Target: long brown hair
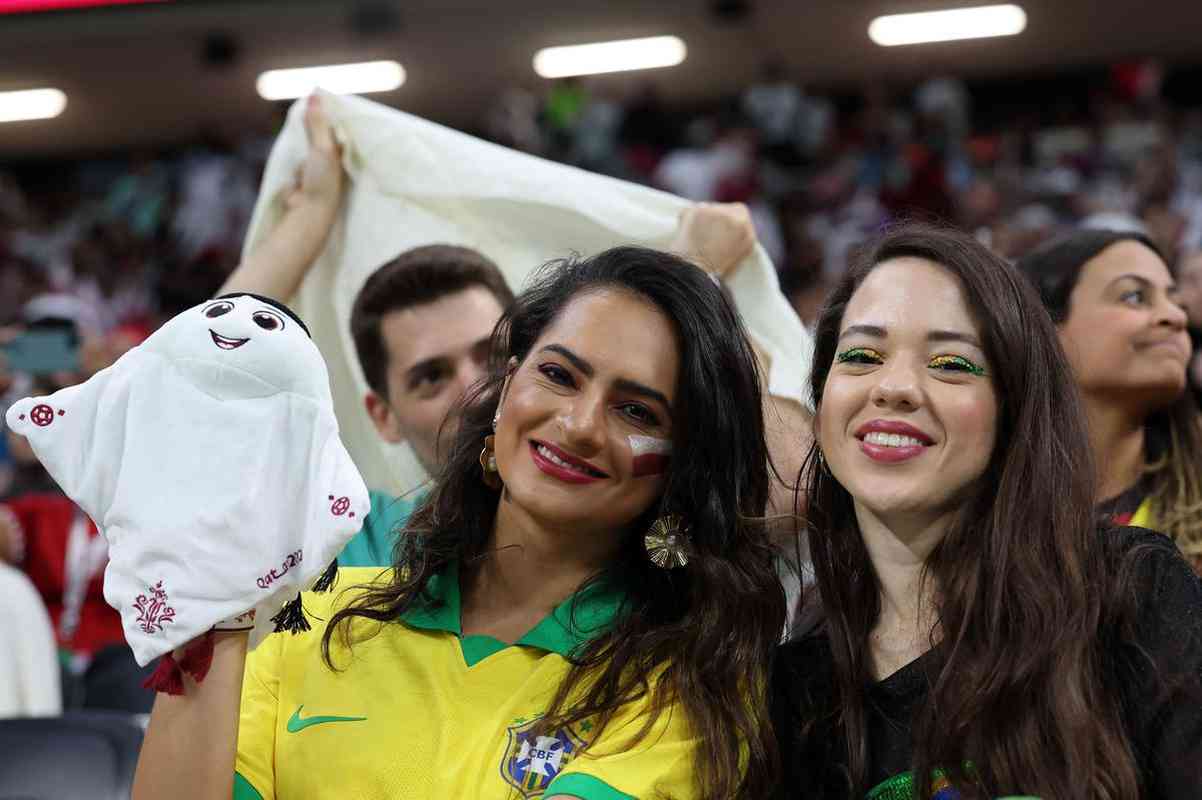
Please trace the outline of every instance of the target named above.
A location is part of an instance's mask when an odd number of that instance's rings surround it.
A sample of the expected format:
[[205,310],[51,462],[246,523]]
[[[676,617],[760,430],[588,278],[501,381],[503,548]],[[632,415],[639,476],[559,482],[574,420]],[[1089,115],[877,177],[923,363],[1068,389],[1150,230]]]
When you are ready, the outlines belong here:
[[[811,387],[820,415],[822,393],[834,357],[845,307],[866,276],[881,262],[904,256],[934,261],[954,275],[979,326],[999,403],[996,445],[984,475],[968,490],[957,516],[926,562],[924,580],[935,588],[936,622],[930,635],[935,657],[925,662],[929,695],[913,721],[914,775],[919,797],[929,797],[933,767],[944,769],[966,798],[1016,793],[1047,797],[1128,800],[1140,796],[1137,761],[1124,733],[1122,712],[1100,633],[1136,612],[1127,593],[1111,591],[1112,568],[1093,519],[1094,477],[1086,429],[1074,380],[1051,321],[1029,283],[1011,266],[963,233],[912,224],[891,231],[865,250],[831,296],[818,324]],[[852,497],[818,459],[814,447],[803,473],[808,493],[805,510],[818,597],[807,598],[809,618],[819,620],[831,642],[837,696],[832,699],[845,740],[851,796],[864,796],[869,761],[865,687],[871,683],[869,636],[880,615],[879,585],[855,517]],[[964,764],[977,764],[970,776]]]
[[[594,741],[622,706],[645,697],[649,708],[639,739],[676,703],[698,740],[694,771],[701,798],[763,797],[778,773],[778,757],[768,713],[767,690],[772,654],[785,625],[785,600],[763,518],[770,483],[761,404],[760,375],[740,318],[715,284],[700,270],[675,256],[641,248],[622,246],[587,259],[552,263],[506,312],[494,332],[492,373],[465,403],[454,448],[428,499],[411,517],[399,540],[392,583],[368,590],[362,599],[333,616],[322,645],[329,665],[331,635],[340,628],[350,643],[349,624],[357,617],[388,624],[409,608],[432,602],[424,590],[430,578],[454,560],[466,562],[487,557],[500,493],[482,483],[478,458],[492,422],[509,358],[524,360],[542,332],[579,293],[614,287],[647,299],[675,323],[681,348],[671,467],[662,499],[625,532],[616,560],[592,580],[621,588],[625,599],[612,626],[572,654],[570,668],[539,725],[547,731],[591,719]],[[651,522],[663,513],[684,514],[689,526],[689,564],[674,571],[652,566],[641,539]]]
[[[1174,401],[1149,413],[1145,421],[1145,474],[1149,477],[1151,511],[1157,529],[1171,536],[1183,552],[1193,560],[1196,569],[1202,570],[1202,419],[1188,390],[1184,389]],[[1016,266],[1036,285],[1041,299],[1057,325],[1064,323],[1071,313],[1070,298],[1086,263],[1114,245],[1127,240],[1142,244],[1164,260],[1163,254],[1149,238],[1138,233],[1102,230],[1078,230],[1037,249],[1018,260]]]

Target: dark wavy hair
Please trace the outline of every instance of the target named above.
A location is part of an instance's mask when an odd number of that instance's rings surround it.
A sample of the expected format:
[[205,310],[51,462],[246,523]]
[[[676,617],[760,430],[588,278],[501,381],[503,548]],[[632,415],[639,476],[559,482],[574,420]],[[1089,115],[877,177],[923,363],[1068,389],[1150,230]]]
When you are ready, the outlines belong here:
[[[425,590],[428,580],[451,562],[487,558],[500,494],[483,483],[478,458],[492,422],[510,358],[523,361],[540,335],[580,293],[617,289],[647,300],[668,317],[677,329],[681,364],[675,398],[673,452],[663,496],[626,531],[615,561],[592,579],[622,588],[625,599],[612,627],[571,654],[571,667],[540,724],[545,731],[593,718],[600,732],[622,705],[648,696],[650,711],[639,738],[646,736],[655,720],[675,702],[700,742],[696,755],[696,781],[704,798],[763,797],[780,768],[768,713],[767,686],[772,654],[785,625],[785,600],[763,518],[769,487],[768,457],[761,406],[761,376],[741,321],[716,284],[700,269],[670,254],[637,247],[618,247],[589,258],[551,262],[505,313],[493,333],[491,373],[466,399],[454,448],[428,499],[411,517],[399,541],[391,584],[371,588],[360,600],[333,616],[322,645],[329,664],[331,635],[358,617],[387,624],[411,607],[432,602]],[[689,524],[690,560],[685,568],[667,571],[651,565],[642,545],[643,532],[661,513],[682,513]]]
[[[1145,421],[1145,472],[1150,482],[1150,496],[1152,515],[1158,529],[1170,535],[1193,561],[1196,570],[1202,571],[1202,421],[1192,395],[1184,388],[1174,401],[1149,413]],[[1079,230],[1057,239],[1019,259],[1017,266],[1035,285],[1044,304],[1057,325],[1066,322],[1071,312],[1070,298],[1085,264],[1115,244],[1126,241],[1141,243],[1164,261],[1164,255],[1149,238],[1138,233],[1103,230]]]
[[[924,580],[935,588],[936,622],[930,634],[934,657],[926,662],[929,696],[913,718],[913,766],[918,798],[931,796],[932,769],[941,767],[966,798],[1015,793],[1060,798],[1132,799],[1141,796],[1137,761],[1123,728],[1123,711],[1113,675],[1116,641],[1101,631],[1131,631],[1138,598],[1116,588],[1130,577],[1125,568],[1116,572],[1095,523],[1093,509],[1095,481],[1084,417],[1073,377],[1052,322],[1029,283],[1017,270],[964,233],[921,225],[906,225],[891,231],[863,250],[830,298],[818,322],[811,387],[820,415],[822,394],[834,358],[845,308],[862,281],[883,261],[909,256],[937,263],[957,279],[980,330],[999,404],[996,443],[986,470],[968,491],[946,534],[927,559]],[[850,797],[865,795],[869,761],[865,687],[871,683],[869,636],[881,613],[877,577],[859,530],[851,495],[818,459],[815,444],[803,470],[806,521],[818,593],[802,599],[811,634],[825,629],[832,649],[836,696],[829,699],[846,741]],[[969,760],[978,766],[970,776],[964,766]]]

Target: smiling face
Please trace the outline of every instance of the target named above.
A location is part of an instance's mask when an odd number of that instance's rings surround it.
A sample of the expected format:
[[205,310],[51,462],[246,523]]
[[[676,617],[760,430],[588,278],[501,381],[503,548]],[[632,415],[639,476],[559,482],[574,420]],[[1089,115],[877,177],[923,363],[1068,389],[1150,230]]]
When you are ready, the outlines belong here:
[[[244,317],[249,316],[251,322],[263,333],[282,332],[287,328],[286,315],[267,305],[248,297],[217,300],[206,305],[202,315],[213,322],[209,332],[214,345],[223,350],[232,350],[243,346],[251,341],[252,336],[222,336],[215,328],[230,328],[231,322],[244,334]],[[243,314],[234,316],[228,316],[239,309],[234,300],[243,300]],[[225,317],[224,324],[218,321]],[[257,305],[251,307],[251,302]]]
[[323,399],[329,396],[328,376],[321,355],[303,327],[284,311],[249,295],[238,295],[208,301],[178,315],[170,320],[142,345],[175,362],[178,368],[187,370],[204,391],[225,397],[260,396],[282,390],[293,391],[315,399]]
[[841,321],[835,358],[824,386],[816,424],[818,440],[830,471],[853,498],[859,514],[867,512],[886,522],[892,515],[935,519],[953,509],[988,466],[996,438],[998,404],[979,329],[967,305],[960,284],[952,274],[934,262],[910,257],[887,260],[873,269],[851,297]]
[[1069,316],[1060,327],[1060,337],[1077,379],[1086,395],[1113,394],[1153,408],[1169,404],[1184,391],[1191,346],[1186,329],[1186,313],[1179,304],[1176,287],[1164,261],[1145,245],[1135,241],[1121,241],[1106,248],[1083,266],[1069,299]]
[[677,333],[671,321],[650,302],[622,290],[595,290],[575,296],[543,332],[523,362],[515,365],[504,390],[496,432],[495,455],[509,501],[533,518],[550,527],[573,526],[576,531],[620,531],[653,505],[663,492],[673,433],[672,417],[679,366]]

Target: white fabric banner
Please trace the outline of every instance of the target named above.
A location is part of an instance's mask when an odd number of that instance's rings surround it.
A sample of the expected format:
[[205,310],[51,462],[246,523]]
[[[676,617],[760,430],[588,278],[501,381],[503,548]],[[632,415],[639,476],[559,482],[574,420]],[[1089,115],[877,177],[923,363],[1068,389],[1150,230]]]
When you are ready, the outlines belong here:
[[[494,259],[517,292],[532,272],[548,260],[576,253],[590,255],[623,243],[667,248],[688,201],[650,188],[590,173],[504,148],[359,97],[323,95],[324,104],[344,149],[344,165],[350,177],[346,202],[325,249],[290,304],[309,325],[329,367],[336,409],[343,439],[369,486],[400,495],[412,490],[428,478],[408,446],[388,446],[378,436],[362,405],[367,388],[350,337],[349,316],[356,293],[374,270],[407,249],[436,242],[471,247]],[[758,244],[754,255],[727,281],[760,353],[768,363],[770,393],[810,406],[806,389],[813,341],[779,289],[774,268]],[[271,153],[245,245],[247,253],[272,229],[283,213],[282,199],[308,152],[303,120],[304,101],[294,104]]]

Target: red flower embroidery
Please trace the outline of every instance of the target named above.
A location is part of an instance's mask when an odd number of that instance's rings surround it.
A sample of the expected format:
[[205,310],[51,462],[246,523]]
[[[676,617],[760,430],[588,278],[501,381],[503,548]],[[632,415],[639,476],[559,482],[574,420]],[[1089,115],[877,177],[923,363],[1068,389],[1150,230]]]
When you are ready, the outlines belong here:
[[162,587],[162,580],[150,588],[151,596],[140,594],[133,605],[139,612],[136,622],[144,633],[151,634],[162,632],[164,624],[174,622],[175,609],[167,605],[167,593]]

